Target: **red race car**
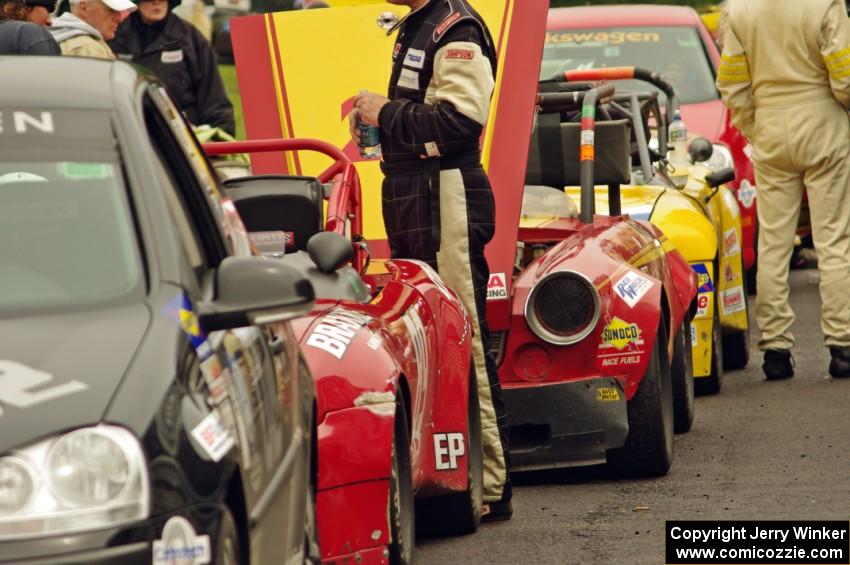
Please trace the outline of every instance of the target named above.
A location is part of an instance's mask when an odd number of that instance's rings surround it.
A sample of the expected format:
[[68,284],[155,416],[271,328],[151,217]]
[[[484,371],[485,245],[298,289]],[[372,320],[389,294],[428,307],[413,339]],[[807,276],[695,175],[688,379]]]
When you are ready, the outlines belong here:
[[[683,119],[689,128],[689,133],[706,137],[715,144],[712,160],[705,164],[715,171],[734,166],[736,179],[731,186],[740,204],[742,229],[742,247],[744,268],[750,273],[750,288],[754,289],[757,223],[756,210],[756,187],[750,145],[744,136],[735,128],[714,84],[720,56],[716,43],[695,10],[689,7],[644,5],[639,6],[617,5],[550,9],[540,79],[546,79],[569,70],[595,68],[634,66],[654,69],[670,81],[678,95]],[[623,81],[623,85],[630,90],[643,90],[645,85]]]
[[292,265],[309,278],[316,292],[316,305],[308,317],[292,322],[316,384],[318,437],[317,517],[322,559],[327,563],[410,563],[414,548],[414,496],[418,513],[426,515],[423,524],[444,533],[474,532],[480,520],[483,484],[480,426],[475,380],[470,378],[472,324],[461,303],[427,264],[412,260],[369,261],[362,233],[360,182],[356,169],[340,149],[316,140],[263,140],[206,144],[208,154],[304,150],[318,151],[334,159],[334,164],[318,176],[264,175],[228,179],[224,184],[259,251]]
[[[506,329],[493,333],[501,381],[507,404],[512,458],[515,469],[553,468],[609,462],[622,474],[650,477],[667,473],[672,461],[673,432],[689,430],[694,416],[690,321],[695,310],[696,274],[655,226],[620,214],[620,185],[629,183],[631,168],[629,120],[616,119],[595,123],[596,102],[614,96],[613,83],[596,86],[552,82],[541,86],[538,115],[529,160],[511,295],[490,294],[490,301],[507,301],[511,315]],[[596,185],[608,185],[609,216],[594,215]],[[581,214],[576,213],[562,187],[581,185]]]

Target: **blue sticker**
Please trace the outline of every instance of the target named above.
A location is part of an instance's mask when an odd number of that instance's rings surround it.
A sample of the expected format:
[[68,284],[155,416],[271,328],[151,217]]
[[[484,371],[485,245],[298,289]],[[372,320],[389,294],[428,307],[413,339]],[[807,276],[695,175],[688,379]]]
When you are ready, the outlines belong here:
[[163,309],[163,313],[170,318],[178,322],[188,338],[193,348],[204,358],[208,352],[208,346],[205,335],[199,326],[197,318],[187,296],[181,293],[168,302]]
[[701,264],[698,264],[693,266],[694,271],[698,274],[698,292],[702,293],[705,292],[714,292],[715,288],[711,278],[705,265]]

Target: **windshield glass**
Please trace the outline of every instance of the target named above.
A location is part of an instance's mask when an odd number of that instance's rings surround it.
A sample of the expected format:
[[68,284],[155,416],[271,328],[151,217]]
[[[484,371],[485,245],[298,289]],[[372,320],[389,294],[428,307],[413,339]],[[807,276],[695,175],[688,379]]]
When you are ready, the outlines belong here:
[[[629,66],[637,66],[660,72],[673,86],[682,104],[707,102],[718,99],[713,70],[697,30],[691,27],[625,27],[622,28],[562,30],[548,31],[546,37],[540,79],[550,78],[567,70]],[[631,81],[617,81],[623,84],[623,88],[632,91],[645,91],[653,87],[646,82]]]
[[121,168],[110,128],[108,138],[91,143],[92,132],[104,133],[103,122],[87,119],[79,138],[60,135],[57,130],[64,121],[57,116],[49,123],[52,136],[39,136],[40,131],[19,132],[4,130],[0,136],[0,314],[32,310],[74,308],[111,302],[143,288],[142,268]]
[[521,212],[523,217],[528,218],[578,218],[578,211],[574,203],[563,190],[547,186],[533,185],[526,185],[524,189]]

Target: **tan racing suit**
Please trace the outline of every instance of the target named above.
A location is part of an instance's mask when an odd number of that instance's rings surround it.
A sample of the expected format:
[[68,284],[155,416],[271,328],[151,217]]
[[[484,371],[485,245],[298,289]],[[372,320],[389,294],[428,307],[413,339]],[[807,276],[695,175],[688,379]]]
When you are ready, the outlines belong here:
[[814,242],[819,258],[822,327],[828,346],[850,346],[850,297],[846,285],[850,275],[850,122],[846,108],[850,102],[850,23],[842,0],[729,0],[724,33],[724,44],[717,85],[736,125],[751,142],[759,192],[758,205],[759,235],[756,317],[762,334],[759,344],[760,349],[790,349],[795,341],[790,329],[795,317],[789,305],[788,269],[805,186],[808,192]]

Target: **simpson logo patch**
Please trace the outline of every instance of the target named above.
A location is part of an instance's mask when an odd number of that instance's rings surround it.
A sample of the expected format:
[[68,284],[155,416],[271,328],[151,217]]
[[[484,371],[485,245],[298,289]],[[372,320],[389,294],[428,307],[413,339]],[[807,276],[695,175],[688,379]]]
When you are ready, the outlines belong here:
[[472,49],[448,49],[446,55],[446,60],[456,60],[469,61],[474,59],[475,53]]

